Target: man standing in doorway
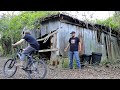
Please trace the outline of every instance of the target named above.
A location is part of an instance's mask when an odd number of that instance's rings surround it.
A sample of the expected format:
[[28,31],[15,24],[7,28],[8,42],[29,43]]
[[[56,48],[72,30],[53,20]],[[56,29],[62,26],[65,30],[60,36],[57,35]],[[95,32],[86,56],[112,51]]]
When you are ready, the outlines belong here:
[[69,57],[70,61],[69,65],[70,69],[73,69],[73,56],[75,56],[76,61],[78,69],[82,69],[81,68],[80,60],[79,53],[81,50],[81,45],[80,41],[78,37],[75,37],[75,32],[73,31],[69,34],[71,34],[71,38],[69,39],[69,43],[65,49],[64,48],[65,53],[70,46]]

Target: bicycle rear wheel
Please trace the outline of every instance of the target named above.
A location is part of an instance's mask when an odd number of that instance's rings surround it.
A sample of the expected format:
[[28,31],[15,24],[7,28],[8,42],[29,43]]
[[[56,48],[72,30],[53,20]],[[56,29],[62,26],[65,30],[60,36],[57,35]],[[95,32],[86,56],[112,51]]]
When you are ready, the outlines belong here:
[[32,65],[30,66],[30,70],[28,74],[29,75],[29,79],[44,79],[47,73],[47,67],[45,63],[43,62],[45,61],[40,60],[38,61],[33,61]]
[[3,69],[4,76],[8,78],[12,77],[16,72],[17,71],[17,67],[15,65],[15,60],[13,59],[8,59],[5,63]]

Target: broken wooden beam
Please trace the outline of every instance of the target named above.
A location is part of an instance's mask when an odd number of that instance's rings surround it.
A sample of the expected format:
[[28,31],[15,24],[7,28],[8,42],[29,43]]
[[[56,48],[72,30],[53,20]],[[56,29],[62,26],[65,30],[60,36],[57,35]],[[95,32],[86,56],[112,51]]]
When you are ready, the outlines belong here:
[[44,40],[57,33],[59,31],[54,31],[56,32],[50,33],[45,37],[37,40],[38,41],[43,41]]
[[55,48],[53,49],[47,49],[37,51],[39,52],[46,52],[53,51],[57,51],[59,49]]

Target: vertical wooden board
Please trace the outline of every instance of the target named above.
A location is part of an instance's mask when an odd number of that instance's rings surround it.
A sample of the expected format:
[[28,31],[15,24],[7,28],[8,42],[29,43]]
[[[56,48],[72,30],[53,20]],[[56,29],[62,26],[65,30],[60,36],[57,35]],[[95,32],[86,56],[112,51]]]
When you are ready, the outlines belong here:
[[46,24],[41,24],[40,29],[41,29],[40,33],[41,31],[41,36],[44,36],[46,33],[46,25],[49,23],[44,23]]
[[117,50],[119,50],[117,42],[117,39],[115,37],[111,37],[112,39],[112,50],[113,58],[116,59],[118,58],[119,54],[118,53],[119,51]]
[[85,50],[85,43],[86,45],[85,40],[84,27],[82,31],[84,32],[82,32],[83,38],[83,42],[84,54],[87,52],[85,52],[86,48]]
[[84,51],[85,48],[84,45],[85,44],[84,41],[84,29],[79,27],[79,28],[81,32],[81,37],[82,49],[82,54],[86,53]]
[[79,26],[75,26],[75,28],[76,36],[79,37],[81,33],[81,30],[77,27]]
[[108,52],[108,57],[111,58],[110,46],[110,38],[108,34],[107,36],[107,40]]
[[95,44],[95,52],[98,52],[98,46],[97,35],[97,31],[93,32],[96,34],[94,34],[95,38],[94,36]]
[[58,23],[58,29],[59,27],[57,34],[57,43],[56,47],[58,48],[58,51],[56,51],[56,55],[61,55],[60,50],[60,42],[61,44],[59,37],[60,39],[60,34],[59,34],[61,30],[61,24],[59,20]]
[[54,21],[56,20],[52,21],[48,21],[47,23],[41,24],[41,28],[40,26],[41,32],[41,36],[45,36],[43,35],[47,34],[56,29],[59,28],[59,21]]
[[48,26],[47,33],[49,33],[54,30],[58,28],[59,28],[59,21],[53,20],[54,21],[49,21]]
[[115,57],[115,53],[116,55],[115,49],[114,42],[115,44],[114,39],[115,38],[111,37],[111,45],[112,57],[114,61]]
[[83,43],[83,34],[82,32],[83,30],[84,29],[77,26],[76,27],[76,31],[78,34],[78,38],[80,39],[81,45],[81,50],[80,55],[84,54],[84,50]]
[[119,42],[116,38],[117,47],[118,53],[119,58],[120,56],[120,49]]
[[83,41],[84,45],[84,54],[86,54],[86,38],[85,34],[86,36],[85,31],[85,27],[83,30],[83,35],[84,39],[83,37],[84,43]]
[[90,46],[89,35],[88,37],[89,33],[88,34],[89,30],[85,29],[84,30],[84,37],[85,49],[85,54],[90,54]]
[[92,34],[93,30],[88,29],[89,31],[89,37],[90,45],[90,49],[89,53],[92,54],[94,46],[93,48],[93,42],[92,37],[93,39],[93,32]]
[[116,47],[117,57],[120,58],[120,48],[118,44],[117,38],[115,38],[115,43]]
[[[68,37],[69,39],[68,34],[68,25],[64,23],[60,23],[61,28],[62,27],[59,32],[59,39],[60,45],[59,43],[60,52],[64,57],[65,52],[64,54],[64,48],[68,45],[64,45],[68,42]],[[66,41],[66,39],[67,39],[67,40]]]
[[107,59],[106,52],[105,40],[104,39],[105,35],[106,34],[102,33],[102,43],[103,41],[102,50],[102,60],[106,60]]
[[88,32],[87,33],[88,45],[89,50],[88,52],[89,56],[92,52],[92,34],[90,29],[87,29]]
[[95,42],[96,38],[95,40],[96,35],[95,37],[95,32],[96,31],[92,30],[92,52],[95,52],[96,50],[96,40]]

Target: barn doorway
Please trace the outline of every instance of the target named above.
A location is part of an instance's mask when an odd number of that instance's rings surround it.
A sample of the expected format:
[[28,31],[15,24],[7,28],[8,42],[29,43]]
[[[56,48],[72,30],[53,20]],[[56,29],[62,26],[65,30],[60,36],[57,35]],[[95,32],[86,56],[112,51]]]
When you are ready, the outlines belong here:
[[[52,34],[55,33],[56,30],[55,30],[51,32],[49,34],[46,34],[43,36],[37,39],[42,39],[47,37],[46,41],[45,39],[41,41],[38,41],[40,45],[40,50],[42,50],[43,52],[39,52],[40,57],[46,58],[47,60],[50,60],[51,59],[51,55],[52,53],[51,53],[51,49],[54,49],[54,46],[56,46],[56,43],[53,43],[53,39],[57,37],[54,37],[55,34]],[[45,51],[45,50],[48,50],[48,51]],[[49,37],[48,37],[49,36]],[[44,51],[43,50],[44,50]],[[45,52],[44,51],[45,51]]]
[[[49,49],[50,49],[51,45],[50,44],[50,37],[44,44],[43,42],[45,41],[38,41],[40,45],[40,50]],[[50,60],[51,52],[41,52],[39,53],[40,57],[44,57],[45,58],[48,60]],[[39,39],[42,38],[46,37],[48,34],[45,34],[45,35],[39,38]]]
[[108,37],[104,36],[105,45],[106,53],[107,59],[108,57],[108,49],[107,42],[107,38]]

